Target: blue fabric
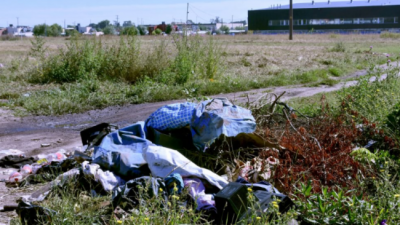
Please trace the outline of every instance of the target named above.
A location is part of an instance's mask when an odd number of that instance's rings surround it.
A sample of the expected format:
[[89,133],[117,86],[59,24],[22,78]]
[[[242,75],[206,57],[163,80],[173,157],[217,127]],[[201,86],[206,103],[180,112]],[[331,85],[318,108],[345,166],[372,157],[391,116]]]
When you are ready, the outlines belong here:
[[196,107],[196,104],[187,102],[185,103],[180,103],[163,106],[150,115],[146,122],[146,126],[154,128],[163,131],[177,129],[182,128],[190,124],[194,111]]
[[110,133],[105,137],[104,137],[100,145],[95,148],[93,156],[93,163],[99,164],[104,169],[112,171],[119,175],[133,178],[142,175],[139,167],[146,163],[142,155],[143,150],[153,143],[145,139],[144,126],[144,122],[140,122]]
[[181,175],[177,173],[174,173],[165,178],[165,184],[168,189],[168,192],[171,194],[175,193],[174,192],[174,190],[173,190],[175,186],[174,183],[176,184],[177,189],[178,189],[176,193],[179,195],[184,187],[184,183]]
[[198,149],[202,151],[207,147],[212,144],[212,142],[222,134],[228,137],[232,137],[236,136],[240,133],[253,133],[256,127],[256,123],[254,118],[251,113],[251,111],[238,106],[234,105],[225,98],[217,99],[204,101],[199,104],[192,118],[191,125],[191,130],[194,144]]

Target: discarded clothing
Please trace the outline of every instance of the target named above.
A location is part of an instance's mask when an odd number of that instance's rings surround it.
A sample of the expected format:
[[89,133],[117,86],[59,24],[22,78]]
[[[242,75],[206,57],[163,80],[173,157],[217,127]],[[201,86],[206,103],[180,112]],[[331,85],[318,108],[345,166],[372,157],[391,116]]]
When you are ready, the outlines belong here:
[[160,196],[166,202],[167,198],[166,189],[163,179],[146,176],[144,176],[129,181],[124,185],[114,188],[112,192],[112,202],[114,208],[118,206],[125,210],[128,210],[138,206],[143,198],[149,198],[156,197]]
[[224,98],[220,98],[206,101],[204,101],[198,105],[195,112],[192,117],[191,126],[192,135],[194,144],[199,150],[203,151],[205,147],[209,147],[217,137],[223,134],[228,137],[236,136],[240,133],[254,133],[256,126],[255,120],[251,113],[251,111],[232,104],[231,102]]
[[146,122],[146,127],[150,127],[154,128],[158,130],[164,131],[182,128],[190,124],[194,111],[196,107],[196,104],[188,102],[184,103],[180,103],[163,106],[150,115]]
[[258,207],[260,208],[260,212],[265,212],[270,205],[273,200],[274,202],[274,199],[279,199],[280,201],[278,205],[279,205],[279,209],[280,213],[284,213],[288,211],[290,208],[295,206],[291,199],[287,196],[281,193],[274,187],[268,182],[264,181],[252,184],[240,177],[239,177],[237,181],[235,182],[244,184],[248,187],[252,188],[254,194],[258,201]]
[[38,159],[37,157],[22,157],[18,155],[10,155],[6,156],[1,159],[0,160],[0,167],[7,168],[16,168],[18,169],[23,166],[27,164],[31,164],[35,163]]
[[240,177],[235,181],[238,183],[244,184],[249,187],[251,187],[254,191],[257,190],[264,190],[273,193],[280,193],[273,185],[266,181],[261,181],[257,183],[251,183],[244,179],[245,178]]
[[148,145],[152,145],[151,141],[146,140],[145,134],[143,128],[143,122],[140,122],[108,134],[102,141],[100,145],[96,147],[93,156],[93,163],[99,164],[104,170],[109,170],[125,178],[129,178],[131,179],[145,175],[139,168],[146,163],[142,155],[143,151]]
[[202,209],[207,211],[211,210],[211,209],[216,211],[215,205],[215,201],[213,199],[213,195],[205,193],[205,188],[201,180],[197,178],[186,178],[182,180],[184,181],[185,187],[187,187],[189,191],[189,195],[197,202],[197,206],[196,210],[201,211]]
[[[165,184],[169,193],[170,194],[171,194],[175,193],[180,194],[184,186],[184,182],[181,175],[177,173],[173,173],[164,179],[165,180]],[[175,186],[177,189],[177,191],[174,190]]]
[[35,205],[29,202],[21,201],[18,205],[18,207],[16,211],[20,218],[23,225],[27,225],[46,224],[51,224],[52,220],[52,216],[53,216],[58,213],[57,212],[37,205]]
[[120,177],[115,175],[111,172],[109,171],[105,171],[101,170],[99,165],[95,164],[90,164],[87,161],[83,163],[82,164],[83,173],[87,176],[89,176],[95,180],[95,181],[100,183],[105,191],[109,192],[117,186],[124,185],[125,181],[121,178]]
[[160,177],[165,178],[172,173],[176,173],[180,174],[183,178],[188,177],[195,177],[203,179],[208,181],[212,185],[220,189],[229,183],[218,175],[211,171],[207,169],[201,168],[185,157],[177,151],[159,146],[149,146],[143,153],[144,160],[148,162],[148,166],[151,172],[154,177]]

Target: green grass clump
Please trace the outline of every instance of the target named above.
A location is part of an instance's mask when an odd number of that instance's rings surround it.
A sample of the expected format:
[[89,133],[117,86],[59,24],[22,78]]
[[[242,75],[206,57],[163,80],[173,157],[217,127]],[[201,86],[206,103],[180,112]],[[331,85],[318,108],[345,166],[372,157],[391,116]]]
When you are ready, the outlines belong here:
[[385,32],[379,35],[381,36],[379,37],[383,38],[396,39],[400,39],[400,35],[399,33],[395,33]]
[[340,69],[336,67],[330,67],[328,70],[331,75],[337,77],[341,76],[343,73],[344,72]]
[[339,42],[335,44],[330,50],[330,51],[335,52],[345,52],[346,50],[346,48],[343,42]]

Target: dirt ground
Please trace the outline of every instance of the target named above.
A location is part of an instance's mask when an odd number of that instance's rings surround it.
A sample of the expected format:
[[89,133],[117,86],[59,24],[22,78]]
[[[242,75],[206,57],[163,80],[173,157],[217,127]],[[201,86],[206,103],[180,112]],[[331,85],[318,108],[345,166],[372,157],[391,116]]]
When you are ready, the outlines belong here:
[[[116,124],[122,127],[135,122],[145,120],[149,115],[160,107],[167,104],[182,102],[186,100],[176,100],[173,101],[109,107],[101,110],[94,110],[78,114],[70,114],[59,116],[32,116],[20,118],[14,116],[12,111],[7,110],[0,108],[0,150],[16,149],[22,151],[27,156],[31,156],[41,154],[53,153],[63,149],[69,152],[82,145],[80,138],[80,130],[104,122]],[[218,95],[209,97],[225,97],[237,104],[246,103],[249,99],[251,103],[269,91],[278,94],[287,91],[282,100],[288,100],[292,98],[311,96],[323,92],[329,92],[338,90],[344,86],[354,85],[356,81],[350,81],[345,83],[343,82],[333,86],[307,87],[298,86],[284,87],[277,87],[272,90],[268,88],[236,93]],[[0,209],[5,205],[16,204],[16,200],[23,195],[27,195],[37,189],[41,186],[31,186],[28,188],[12,188],[6,187],[4,182],[0,182]],[[8,224],[9,219],[16,216],[16,212],[0,212],[0,224]],[[0,168],[0,180],[8,178],[10,171],[9,169]],[[342,79],[347,79],[365,75],[367,71],[359,71]],[[41,147],[42,144],[50,144],[50,147]],[[5,155],[0,153],[0,158]]]

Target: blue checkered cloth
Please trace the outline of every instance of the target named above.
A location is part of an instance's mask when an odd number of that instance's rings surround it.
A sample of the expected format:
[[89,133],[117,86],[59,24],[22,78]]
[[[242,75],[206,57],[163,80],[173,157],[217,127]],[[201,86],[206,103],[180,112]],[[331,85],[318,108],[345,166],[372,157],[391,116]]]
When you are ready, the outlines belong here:
[[187,102],[185,103],[180,103],[163,106],[150,115],[146,122],[146,126],[162,131],[182,128],[190,124],[193,114],[195,111],[197,104]]

